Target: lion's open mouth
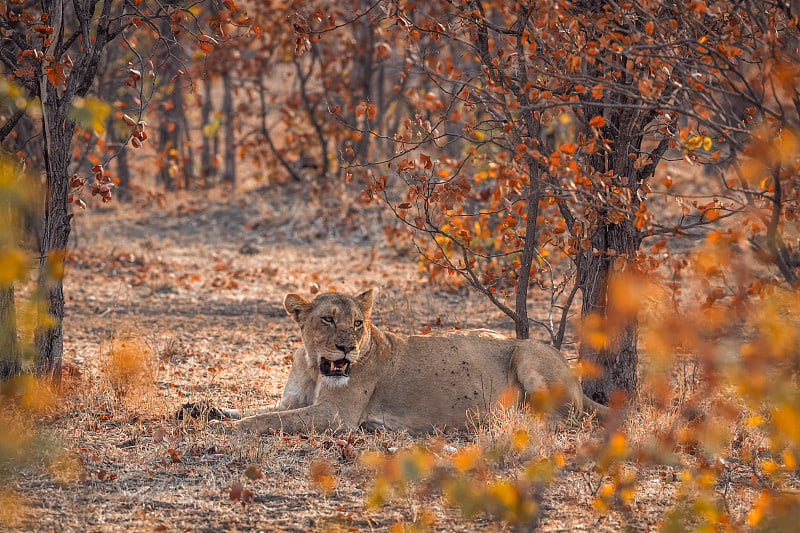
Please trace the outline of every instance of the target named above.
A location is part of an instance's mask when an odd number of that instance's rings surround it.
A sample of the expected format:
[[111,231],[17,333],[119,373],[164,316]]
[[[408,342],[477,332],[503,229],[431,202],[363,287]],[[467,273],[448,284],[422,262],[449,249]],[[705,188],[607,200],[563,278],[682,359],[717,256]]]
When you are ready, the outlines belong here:
[[348,377],[351,369],[351,362],[346,358],[342,358],[335,361],[331,361],[321,357],[320,364],[320,370],[323,376],[335,377],[339,376]]

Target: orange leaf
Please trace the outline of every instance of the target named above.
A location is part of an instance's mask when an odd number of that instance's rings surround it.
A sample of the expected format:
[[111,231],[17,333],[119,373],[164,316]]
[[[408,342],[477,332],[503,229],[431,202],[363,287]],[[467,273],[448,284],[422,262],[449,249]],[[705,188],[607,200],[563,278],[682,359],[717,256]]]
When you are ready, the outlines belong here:
[[566,143],[559,146],[559,150],[562,152],[570,154],[574,154],[577,148],[576,144],[572,143]]
[[589,121],[590,125],[595,127],[600,128],[604,127],[605,123],[605,117],[599,115],[594,117]]
[[50,66],[43,67],[51,84],[55,87],[64,87],[66,80],[64,72],[63,67],[60,63],[54,63]]

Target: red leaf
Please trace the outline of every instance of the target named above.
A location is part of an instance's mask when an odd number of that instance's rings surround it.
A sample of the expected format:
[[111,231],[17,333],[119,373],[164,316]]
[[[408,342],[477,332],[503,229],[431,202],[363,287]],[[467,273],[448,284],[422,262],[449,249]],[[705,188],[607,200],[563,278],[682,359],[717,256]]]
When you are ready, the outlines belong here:
[[243,491],[243,486],[241,482],[237,481],[231,483],[229,495],[229,499],[232,501],[238,501],[241,499]]
[[425,169],[430,169],[432,166],[432,162],[430,158],[430,157],[425,154],[420,154],[420,160],[423,164]]
[[66,80],[64,72],[63,67],[60,63],[53,63],[52,65],[44,67],[44,69],[51,84],[55,87],[64,87]]

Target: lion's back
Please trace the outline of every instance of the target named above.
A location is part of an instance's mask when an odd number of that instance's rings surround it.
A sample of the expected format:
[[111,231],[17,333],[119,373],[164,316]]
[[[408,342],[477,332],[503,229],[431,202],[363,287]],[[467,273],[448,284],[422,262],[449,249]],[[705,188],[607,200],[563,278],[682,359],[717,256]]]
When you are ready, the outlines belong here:
[[391,336],[392,356],[385,360],[386,366],[368,410],[368,418],[382,415],[384,424],[394,426],[396,420],[412,430],[424,431],[438,425],[455,426],[465,425],[467,411],[486,410],[492,406],[509,385],[509,363],[517,341],[487,330],[473,330],[437,335],[412,336],[405,339]]

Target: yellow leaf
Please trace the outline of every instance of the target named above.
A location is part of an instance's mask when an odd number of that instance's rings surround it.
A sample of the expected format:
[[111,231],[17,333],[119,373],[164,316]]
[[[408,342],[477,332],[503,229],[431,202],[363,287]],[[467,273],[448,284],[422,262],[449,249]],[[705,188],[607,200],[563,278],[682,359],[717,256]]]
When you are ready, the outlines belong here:
[[686,146],[688,150],[695,150],[703,145],[703,138],[700,136],[691,136],[687,141]]
[[106,120],[111,111],[111,106],[107,103],[99,99],[91,97],[82,98],[77,96],[74,101],[73,106],[69,113],[70,118],[83,127],[90,129],[99,135],[105,134],[105,126]]
[[566,465],[566,457],[561,453],[557,453],[553,458],[555,466],[559,468],[564,468]]
[[782,455],[785,467],[787,471],[795,471],[798,465],[797,460],[791,450],[785,449]]
[[489,488],[489,492],[499,500],[504,507],[509,508],[517,507],[516,506],[519,500],[519,495],[515,486],[506,480],[501,480],[493,483]]
[[609,507],[606,501],[599,497],[596,497],[593,501],[593,506],[597,511],[602,513],[608,511]]
[[[546,459],[540,459],[542,460],[532,461],[527,464],[525,468],[526,477],[531,481],[539,483],[542,482],[549,483],[553,481],[555,477],[555,469],[553,463]],[[558,457],[555,462],[559,462]]]
[[611,438],[609,442],[608,450],[611,455],[616,457],[620,457],[626,454],[627,450],[627,440],[624,434],[617,431]]
[[514,432],[512,441],[514,446],[518,450],[523,450],[528,444],[529,440],[529,436],[526,430],[519,429]]
[[48,254],[45,272],[49,278],[54,280],[63,279],[64,275],[64,263],[66,255],[66,250],[59,249],[57,250],[50,250]]
[[747,419],[746,424],[749,427],[755,427],[760,425],[764,422],[764,418],[760,415],[756,414],[751,416]]
[[800,424],[797,423],[799,413],[790,405],[783,405],[773,410],[772,415],[772,421],[776,428],[793,442],[800,442]]
[[21,279],[25,274],[28,258],[24,252],[17,248],[6,248],[0,251],[0,286],[7,286],[11,284],[16,280]]
[[608,338],[606,334],[601,331],[595,331],[587,333],[586,338],[587,341],[593,349],[600,350],[605,349],[608,345]]
[[614,495],[615,489],[614,485],[611,483],[603,483],[600,488],[598,492],[601,497],[608,498]]
[[620,499],[626,504],[631,504],[634,500],[636,493],[635,487],[625,487],[620,490]]
[[220,124],[219,120],[215,119],[210,122],[204,125],[202,129],[203,136],[207,138],[211,138],[215,136],[219,128]]
[[482,458],[482,453],[480,447],[472,445],[462,448],[453,458],[453,463],[456,468],[460,470],[465,471],[473,468],[479,464]]
[[762,462],[761,468],[764,472],[770,474],[774,474],[777,470],[779,465],[773,459],[769,459]]

